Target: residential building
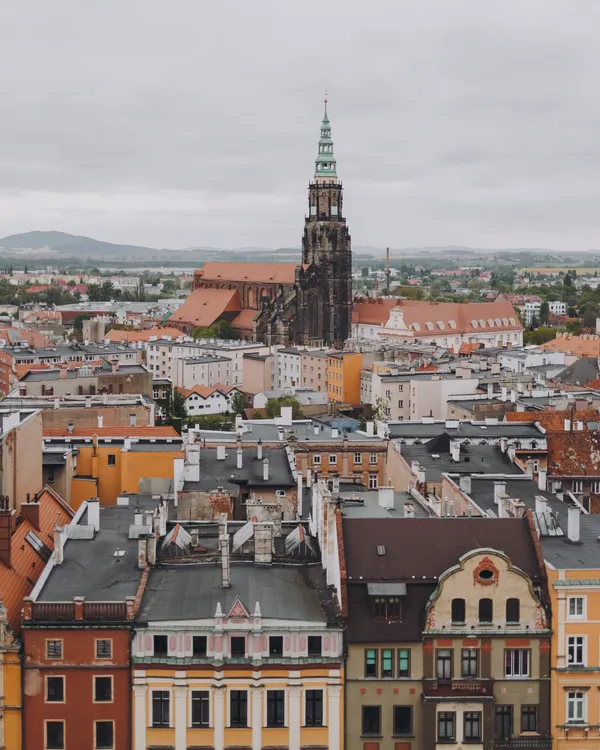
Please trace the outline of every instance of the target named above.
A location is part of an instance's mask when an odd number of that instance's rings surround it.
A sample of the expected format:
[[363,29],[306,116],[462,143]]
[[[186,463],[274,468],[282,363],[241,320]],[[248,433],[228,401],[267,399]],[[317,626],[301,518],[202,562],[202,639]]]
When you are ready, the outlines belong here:
[[[229,525],[222,521],[210,537],[205,528],[174,526],[161,546],[158,566],[151,569],[142,602],[133,642],[134,732],[132,750],[144,750],[148,747],[205,748],[323,747],[336,750],[343,748],[343,662],[342,629],[315,552],[299,540],[307,538],[304,526],[290,524],[282,544],[274,546],[273,523],[246,523],[243,537],[229,534]],[[187,565],[177,564],[181,554],[186,555]],[[187,596],[190,591],[201,591],[203,596]],[[193,541],[202,533],[202,547]],[[293,556],[284,550],[296,550]]]
[[545,572],[529,519],[423,518],[343,518],[338,514],[338,533],[344,542],[339,547],[343,615],[346,621],[346,705],[346,743],[348,747],[424,750],[446,747],[525,748],[551,748],[550,705],[550,624],[545,596]]
[[328,391],[328,354],[327,350],[321,349],[308,349],[301,352],[302,383],[305,387],[309,387],[316,391]]
[[190,389],[197,385],[205,387],[214,387],[218,385],[231,385],[231,360],[227,357],[207,355],[198,358],[190,359],[176,359],[173,363],[173,382],[176,387]]
[[522,350],[513,348],[512,350],[502,351],[498,351],[497,360],[503,370],[510,370],[514,372],[521,373],[527,372],[533,367],[548,365],[555,365],[563,368],[567,367],[570,362],[566,361],[567,356],[565,352],[557,351],[548,351],[537,347],[533,348],[528,347]]
[[555,491],[570,492],[577,498],[587,512],[600,513],[600,437],[597,430],[583,430],[583,423],[567,421],[567,430],[548,432],[548,479]]
[[328,392],[330,401],[339,403],[360,404],[360,383],[362,364],[362,354],[357,352],[328,353],[327,366],[327,380]]
[[273,354],[262,354],[249,353],[244,354],[242,366],[242,389],[245,393],[254,394],[272,389],[274,385],[274,358]]
[[[56,457],[53,467],[54,481],[64,481],[63,472],[68,476],[71,471],[71,505],[76,511],[87,498],[99,498],[103,506],[117,504],[119,497],[127,493],[136,494],[143,493],[163,495],[172,495],[174,491],[174,460],[183,458],[183,441],[172,426],[151,426],[105,427],[100,425],[92,428],[69,427],[62,429],[45,430],[43,434],[44,453],[53,452]],[[76,464],[67,459],[68,449],[77,449]]]
[[129,506],[126,497],[117,505],[101,509],[97,499],[84,502],[68,528],[56,527],[54,552],[38,582],[24,604],[22,628],[24,645],[24,712],[30,718],[24,726],[23,750],[38,750],[42,748],[110,748],[114,750],[128,750],[131,746],[132,700],[131,646],[133,622],[141,600],[148,575],[147,561],[155,559],[156,540],[166,533],[167,506],[145,497],[136,497],[136,507]]
[[18,387],[10,394],[16,396],[61,396],[108,394],[139,394],[152,395],[152,375],[143,364],[112,364],[104,360],[100,366],[82,365],[72,369],[67,366],[51,369],[31,369],[18,380]]
[[8,498],[8,507],[19,511],[21,505],[28,497],[33,497],[42,485],[42,458],[41,454],[42,428],[42,416],[40,410],[28,409],[10,409],[0,411],[0,496]]
[[302,357],[301,350],[291,347],[274,347],[274,366],[273,370],[274,378],[274,390],[281,390],[288,387],[300,387],[303,385],[302,378]]
[[355,300],[352,318],[352,337],[399,342],[414,342],[434,344],[458,353],[462,345],[476,343],[485,346],[503,346],[508,345],[519,347],[523,346],[523,328],[512,305],[506,302],[466,303],[445,303],[381,297]]
[[6,607],[0,601],[0,700],[2,704],[3,710],[0,714],[0,745],[7,748],[22,748],[22,726],[23,722],[22,703],[22,690],[20,646],[20,642],[16,640],[9,626]]
[[[597,357],[600,352],[600,335],[596,334],[585,334],[578,336],[558,331],[555,338],[541,345],[540,348],[545,351],[554,352],[558,351],[563,352],[567,355],[572,355],[576,357]],[[567,359],[566,363],[571,364],[572,360]]]
[[232,402],[233,396],[241,391],[234,387],[226,386],[206,387],[197,385],[189,389],[181,389],[181,393],[184,399],[185,407],[187,415],[191,417],[214,414],[221,414],[232,411]]

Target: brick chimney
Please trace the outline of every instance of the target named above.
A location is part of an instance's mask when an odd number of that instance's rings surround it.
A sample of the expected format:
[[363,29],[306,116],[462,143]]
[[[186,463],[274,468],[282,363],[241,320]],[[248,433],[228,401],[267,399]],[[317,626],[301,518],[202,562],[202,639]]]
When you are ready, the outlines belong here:
[[8,567],[12,567],[11,560],[11,541],[16,525],[16,512],[8,507],[8,497],[4,496],[0,498],[0,560]]
[[35,502],[30,502],[22,503],[20,507],[20,513],[22,520],[27,520],[38,530],[40,530],[40,508],[39,503],[34,501]]

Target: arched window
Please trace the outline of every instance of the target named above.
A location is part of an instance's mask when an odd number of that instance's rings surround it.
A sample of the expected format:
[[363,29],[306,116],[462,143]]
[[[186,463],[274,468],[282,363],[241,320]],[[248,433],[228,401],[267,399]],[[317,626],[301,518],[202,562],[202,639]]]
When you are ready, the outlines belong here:
[[465,599],[461,598],[455,598],[452,600],[451,611],[451,616],[452,624],[465,624],[465,611],[466,613]]
[[482,624],[491,624],[493,621],[493,603],[492,599],[487,598],[483,598],[479,600],[479,622]]
[[520,600],[517,598],[510,598],[506,600],[506,622],[510,624],[516,624],[520,622]]

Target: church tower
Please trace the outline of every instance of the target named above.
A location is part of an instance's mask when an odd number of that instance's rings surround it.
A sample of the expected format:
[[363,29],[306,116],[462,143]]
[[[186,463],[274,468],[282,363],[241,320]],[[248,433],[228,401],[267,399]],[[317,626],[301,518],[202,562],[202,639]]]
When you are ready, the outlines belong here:
[[302,263],[305,269],[302,316],[304,324],[297,327],[303,329],[301,337],[304,343],[321,340],[327,345],[342,349],[344,341],[350,336],[352,301],[352,261],[350,236],[342,212],[342,184],[338,179],[326,99],[324,116],[322,121],[313,181],[309,185],[309,212],[306,218],[302,248]]

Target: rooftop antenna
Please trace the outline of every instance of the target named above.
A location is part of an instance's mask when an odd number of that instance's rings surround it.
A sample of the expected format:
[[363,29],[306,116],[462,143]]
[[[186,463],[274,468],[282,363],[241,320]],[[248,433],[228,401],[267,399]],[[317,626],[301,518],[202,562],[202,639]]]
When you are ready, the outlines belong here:
[[390,280],[391,276],[390,265],[390,248],[386,246],[386,269],[385,273],[386,277],[386,296],[390,296]]

